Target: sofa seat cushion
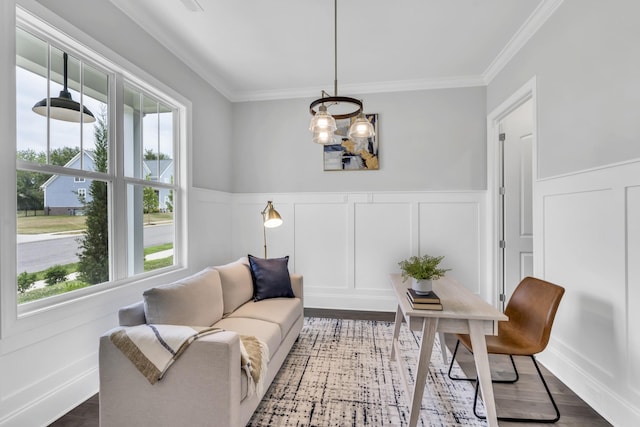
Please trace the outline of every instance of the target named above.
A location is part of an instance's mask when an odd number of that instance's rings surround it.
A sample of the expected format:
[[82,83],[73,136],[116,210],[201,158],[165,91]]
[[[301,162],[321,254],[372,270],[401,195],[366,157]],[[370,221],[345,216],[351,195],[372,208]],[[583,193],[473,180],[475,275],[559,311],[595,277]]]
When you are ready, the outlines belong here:
[[298,318],[302,315],[303,310],[300,298],[273,298],[255,302],[250,301],[240,307],[235,311],[229,315],[229,318],[248,318],[265,321],[277,324],[280,329],[280,335],[283,340]]
[[263,342],[267,344],[270,358],[278,349],[282,339],[279,326],[274,323],[257,319],[237,317],[228,317],[220,320],[214,326],[228,331],[232,331],[242,335],[254,336]]

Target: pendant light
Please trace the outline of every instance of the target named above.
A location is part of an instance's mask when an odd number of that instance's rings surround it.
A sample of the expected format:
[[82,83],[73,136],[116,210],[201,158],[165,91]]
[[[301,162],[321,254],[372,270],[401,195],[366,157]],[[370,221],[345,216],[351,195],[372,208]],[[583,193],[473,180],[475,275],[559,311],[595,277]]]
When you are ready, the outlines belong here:
[[[373,127],[368,121],[363,113],[363,105],[361,101],[352,97],[338,96],[337,71],[337,0],[334,0],[334,96],[328,94],[323,90],[320,97],[312,102],[309,108],[312,118],[309,129],[313,134],[313,142],[321,144],[335,144],[335,131],[337,128],[335,120],[357,117],[356,121],[352,125],[349,132],[349,137],[365,138],[374,136],[375,134]],[[336,105],[345,105],[350,109],[345,113],[331,115],[328,111],[328,108]],[[363,119],[368,125],[368,126],[362,122]]]
[[[80,104],[73,100],[67,86],[68,81],[68,56],[65,51],[63,54],[63,90],[59,92],[59,97],[53,98],[45,98],[34,105],[32,109],[34,112],[45,117],[49,116],[50,118],[69,122],[77,122],[90,123],[95,122],[96,119],[89,109],[82,105],[82,117],[80,113],[81,109]],[[50,105],[47,104],[50,99]]]
[[350,127],[349,131],[348,136],[353,139],[360,138],[368,138],[374,136],[375,134],[374,128],[371,122],[367,119],[365,115],[361,112],[357,117]]

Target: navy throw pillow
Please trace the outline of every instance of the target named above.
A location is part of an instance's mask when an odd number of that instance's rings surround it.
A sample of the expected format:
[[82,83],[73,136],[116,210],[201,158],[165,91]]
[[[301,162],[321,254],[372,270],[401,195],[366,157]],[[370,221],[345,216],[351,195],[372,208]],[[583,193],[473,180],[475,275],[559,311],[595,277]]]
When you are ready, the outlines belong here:
[[259,301],[264,299],[280,297],[287,297],[291,298],[295,297],[292,289],[290,277],[288,269],[288,261],[289,257],[264,259],[248,255],[254,288],[254,301]]

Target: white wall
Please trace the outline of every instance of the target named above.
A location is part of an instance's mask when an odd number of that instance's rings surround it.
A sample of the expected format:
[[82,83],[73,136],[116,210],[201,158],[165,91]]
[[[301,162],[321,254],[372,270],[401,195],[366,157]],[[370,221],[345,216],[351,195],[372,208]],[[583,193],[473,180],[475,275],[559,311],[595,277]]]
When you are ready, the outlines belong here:
[[640,297],[640,161],[626,164],[615,165],[538,182],[535,200],[538,212],[535,228],[540,231],[535,237],[537,246],[545,249],[536,253],[535,270],[537,275],[565,287],[566,292],[557,315],[549,348],[541,360],[552,372],[614,425],[625,426],[638,425],[640,420],[640,314],[637,309]]
[[290,270],[304,275],[305,306],[321,308],[394,311],[397,303],[390,288],[389,273],[399,273],[398,262],[412,255],[426,253],[445,256],[443,267],[453,269],[448,275],[458,280],[474,292],[485,295],[486,285],[486,259],[484,226],[486,209],[484,192],[339,192],[333,193],[293,193],[237,194],[233,195],[232,246],[233,257],[238,258],[249,254],[263,256],[263,233],[260,213],[269,199],[285,221],[281,227],[267,230],[268,257],[290,256]]
[[640,425],[639,365],[640,353],[637,307],[640,288],[638,236],[640,165],[640,127],[638,117],[640,94],[640,60],[637,47],[640,31],[636,18],[640,12],[640,2],[629,0],[612,2],[565,0],[555,13],[487,87],[487,111],[491,111],[535,75],[537,83],[537,180],[534,184],[534,275],[565,286],[566,292],[559,309],[549,347],[540,359],[552,372],[613,424],[623,426]]

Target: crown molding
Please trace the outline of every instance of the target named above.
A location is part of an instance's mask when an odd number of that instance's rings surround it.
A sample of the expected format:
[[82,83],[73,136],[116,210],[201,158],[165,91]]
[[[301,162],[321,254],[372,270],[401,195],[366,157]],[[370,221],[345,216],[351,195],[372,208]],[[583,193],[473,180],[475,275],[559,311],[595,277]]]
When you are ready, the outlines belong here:
[[518,30],[501,51],[487,68],[482,76],[485,84],[488,85],[525,45],[531,38],[546,22],[555,12],[564,0],[543,0],[529,17]]
[[166,29],[151,19],[139,18],[142,16],[148,16],[144,13],[140,13],[136,6],[136,2],[125,0],[110,0],[115,6],[140,27],[152,38],[157,41],[179,59],[189,68],[197,74],[218,91],[222,95],[229,100],[232,100],[233,91],[225,81],[216,73],[211,70],[211,66],[206,64],[195,55],[193,55],[182,47],[167,33]]
[[[411,91],[467,87],[485,86],[484,78],[480,75],[476,76],[464,76],[450,77],[435,79],[426,79],[399,81],[380,82],[363,84],[348,84],[340,85],[340,93],[357,94],[364,94]],[[229,100],[232,102],[243,102],[301,98],[308,98],[316,96],[323,90],[327,90],[327,87],[317,87],[315,88],[295,88],[282,90],[264,91],[257,91],[235,92]]]

